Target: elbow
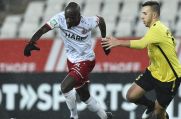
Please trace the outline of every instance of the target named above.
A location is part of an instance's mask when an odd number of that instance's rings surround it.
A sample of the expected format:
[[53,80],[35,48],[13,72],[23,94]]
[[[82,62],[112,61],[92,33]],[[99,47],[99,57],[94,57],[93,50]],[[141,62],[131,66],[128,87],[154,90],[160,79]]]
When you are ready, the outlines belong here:
[[98,20],[104,20],[104,18],[100,16],[96,16],[100,19]]
[[105,21],[103,17],[98,16],[99,20],[99,24],[105,24]]
[[137,49],[141,49],[139,50],[146,48],[146,46],[138,46],[134,48]]
[[146,48],[146,46],[139,46],[141,47],[137,47],[136,49],[141,49],[139,50]]
[[139,50],[146,48],[148,46],[144,45],[138,45],[136,46],[132,46],[129,48],[137,49],[141,49]]
[[148,45],[149,44],[145,43],[141,42],[143,43],[136,43],[138,44],[133,47],[136,49],[143,49],[147,47]]
[[104,21],[104,18],[99,16],[99,20],[102,21]]

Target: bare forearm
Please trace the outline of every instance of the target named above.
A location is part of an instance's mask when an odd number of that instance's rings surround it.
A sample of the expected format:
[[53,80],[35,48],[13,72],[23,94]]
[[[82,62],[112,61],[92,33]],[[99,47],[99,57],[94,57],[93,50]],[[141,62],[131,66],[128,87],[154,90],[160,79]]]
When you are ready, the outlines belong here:
[[105,38],[103,39],[101,44],[102,44],[103,47],[106,47],[106,49],[110,49],[114,47],[120,47],[118,46],[123,47],[130,47],[130,41],[128,40],[120,40],[114,37],[109,37],[111,38]]
[[125,47],[129,47],[130,49],[130,40],[118,40],[117,46]]
[[47,25],[46,24],[42,26],[32,37],[30,41],[31,42],[36,42],[42,35],[52,29]]
[[99,17],[99,24],[98,25],[101,32],[102,39],[103,38],[107,37],[106,36],[106,25],[104,19],[101,17]]

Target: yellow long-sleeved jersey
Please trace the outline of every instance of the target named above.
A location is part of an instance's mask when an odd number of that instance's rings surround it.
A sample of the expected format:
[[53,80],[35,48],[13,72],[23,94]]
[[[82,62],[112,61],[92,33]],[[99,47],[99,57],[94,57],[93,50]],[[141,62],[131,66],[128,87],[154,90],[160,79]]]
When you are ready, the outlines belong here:
[[161,52],[158,48],[157,45],[160,46],[168,58],[176,72],[179,78],[180,76],[181,78],[181,65],[178,58],[176,53],[175,46],[176,46],[175,39],[172,35],[167,27],[159,21],[157,21],[150,27],[144,37],[139,40],[131,40],[130,43],[130,47],[133,48],[138,49],[142,49],[147,47],[149,59],[150,59],[150,65],[148,66],[148,70],[150,70],[153,77],[161,81],[162,82],[167,82],[174,81],[176,78],[167,61]]

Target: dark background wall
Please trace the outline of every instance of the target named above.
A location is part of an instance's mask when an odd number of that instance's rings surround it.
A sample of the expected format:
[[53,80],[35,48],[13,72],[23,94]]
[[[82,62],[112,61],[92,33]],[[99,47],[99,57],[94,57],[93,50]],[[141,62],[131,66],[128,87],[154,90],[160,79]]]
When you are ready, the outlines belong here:
[[[61,80],[65,77],[66,73],[21,73],[17,74],[9,73],[4,74],[0,74],[0,86],[1,106],[6,110],[9,117],[19,119],[69,119],[69,111],[66,106],[65,101],[62,94],[60,90],[60,84]],[[91,81],[90,90],[91,94],[98,100],[106,111],[111,111],[114,115],[114,119],[140,119],[142,113],[144,109],[142,106],[138,107],[135,105],[126,101],[125,96],[127,90],[131,84],[138,75],[140,73],[92,73],[90,76]],[[181,95],[177,95],[173,102],[169,105],[168,112],[170,115],[171,119],[180,119],[181,117],[179,113],[181,101]],[[97,115],[87,110],[86,105],[80,102],[79,98],[77,98],[80,119],[98,119]],[[155,97],[154,92],[151,92],[146,95],[152,99]],[[181,90],[179,90],[179,94],[181,94]]]

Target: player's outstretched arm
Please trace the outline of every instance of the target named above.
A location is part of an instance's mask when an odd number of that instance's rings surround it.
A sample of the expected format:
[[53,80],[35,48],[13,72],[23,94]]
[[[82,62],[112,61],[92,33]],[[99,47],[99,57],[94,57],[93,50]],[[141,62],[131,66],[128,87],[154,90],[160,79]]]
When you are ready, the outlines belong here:
[[105,37],[107,38],[103,38],[101,43],[103,47],[106,47],[106,51],[108,49],[110,49],[114,47],[130,47],[130,40],[120,40],[114,37]]
[[24,51],[24,55],[27,56],[31,56],[31,51],[34,50],[39,50],[41,49],[36,46],[36,42],[42,35],[52,29],[46,24],[44,25],[33,35],[31,39],[28,43],[29,44],[26,44]]
[[[101,32],[102,39],[103,38],[107,37],[106,36],[106,25],[104,20],[103,17],[98,16],[99,18],[99,24],[98,25]],[[110,52],[110,49],[106,49],[106,47],[103,47],[104,52],[107,56]]]
[[30,41],[31,42],[35,42],[44,34],[50,30],[52,29],[46,24],[42,26],[32,37]]
[[98,16],[99,18],[99,24],[98,25],[101,32],[102,39],[103,38],[107,37],[106,36],[106,25],[104,20],[103,17]]

